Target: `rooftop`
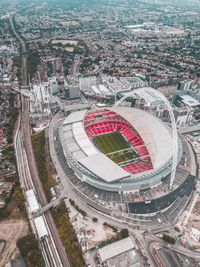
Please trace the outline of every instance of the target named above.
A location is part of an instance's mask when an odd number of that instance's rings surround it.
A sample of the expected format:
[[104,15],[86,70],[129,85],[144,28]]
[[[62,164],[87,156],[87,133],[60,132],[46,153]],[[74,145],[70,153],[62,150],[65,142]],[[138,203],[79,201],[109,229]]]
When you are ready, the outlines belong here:
[[168,161],[172,156],[172,133],[161,120],[149,113],[139,109],[126,107],[114,107],[109,109],[117,113],[128,121],[136,130],[140,135],[144,142],[149,152],[154,169],[159,167]]
[[137,93],[138,95],[144,99],[146,99],[144,100],[151,104],[155,104],[156,103],[161,102],[160,98],[159,98],[154,94],[152,92],[148,91],[148,87],[144,88],[142,89],[144,90],[139,90]]
[[91,156],[96,154],[100,152],[96,149],[96,148],[91,142],[88,137],[83,126],[82,122],[75,122],[77,123],[73,123],[72,128],[73,134],[75,139],[79,146],[87,156]]
[[181,98],[182,98],[182,102],[186,105],[192,107],[199,106],[200,104],[200,102],[198,100],[191,96],[187,94],[186,95],[182,95]]
[[79,163],[96,175],[107,182],[110,182],[125,178],[127,178],[131,175],[129,173],[124,170],[110,159],[102,153],[99,152],[98,154],[95,154],[91,156],[83,158],[79,160]]
[[102,248],[101,248],[98,250],[101,261],[104,262],[119,255],[135,248],[135,245],[131,237],[129,237],[124,239],[123,239],[119,241],[113,243]]
[[28,204],[31,211],[32,212],[38,211],[39,209],[39,205],[34,192],[31,188],[31,190],[29,190],[25,192]]
[[[89,171],[104,181],[111,183],[118,180],[128,178],[130,177],[130,173],[123,169],[109,158],[98,150],[86,134],[83,124],[84,116],[85,118],[86,111],[78,111],[70,114],[64,121],[60,130],[63,149],[71,153],[71,154],[75,160]],[[148,150],[154,169],[161,167],[172,158],[172,136],[170,128],[166,127],[166,125],[156,117],[149,113],[135,108],[121,107],[114,107],[112,108],[107,108],[118,114],[131,124],[140,135],[144,142]]]
[[91,104],[87,103],[81,103],[83,104],[79,104],[67,105],[65,108],[65,112],[77,111],[80,110],[89,109],[91,106]]
[[83,120],[85,115],[87,111],[88,110],[82,110],[84,111],[79,111],[70,113],[69,116],[67,116],[63,123],[63,125],[70,124],[81,121]]

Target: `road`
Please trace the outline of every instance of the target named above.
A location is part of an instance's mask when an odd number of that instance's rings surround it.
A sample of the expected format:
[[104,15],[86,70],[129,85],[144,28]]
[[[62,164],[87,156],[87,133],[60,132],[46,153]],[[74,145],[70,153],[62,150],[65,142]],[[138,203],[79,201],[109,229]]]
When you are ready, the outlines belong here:
[[[36,163],[34,157],[31,140],[31,130],[29,122],[29,100],[23,96],[21,98],[21,111],[19,117],[19,123],[18,128],[16,132],[15,139],[15,146],[16,156],[18,168],[21,184],[25,191],[33,188],[42,207],[48,204],[38,173]],[[49,238],[40,241],[42,252],[47,263],[51,267],[70,267],[70,264],[63,246],[59,236],[55,225],[52,217],[50,211],[47,211],[44,216],[49,233]],[[10,17],[10,22],[14,33],[20,42],[22,47],[22,71],[23,75],[22,80],[22,87],[28,88],[28,79],[27,63],[26,46],[24,42],[18,34],[15,29],[13,23],[13,17]],[[28,214],[30,219],[32,225],[32,214]]]
[[22,86],[27,86],[28,80],[27,61],[26,46],[26,45],[22,38],[19,36],[14,26],[13,21],[13,15],[11,15],[9,19],[10,19],[10,23],[13,31],[15,35],[19,41],[21,45],[22,51]]
[[[163,257],[163,262],[170,261],[176,261],[176,265],[171,265],[174,266],[178,266],[177,260],[174,257],[172,253],[170,254],[171,251],[173,251],[182,255],[184,255],[188,257],[193,259],[198,262],[200,261],[200,253],[198,252],[192,251],[176,244],[174,245],[167,243],[161,239],[158,238],[154,236],[147,235],[145,238],[146,249],[148,253],[148,256],[151,261],[153,265],[159,267],[159,265],[156,259],[154,250],[156,246],[158,246],[165,249],[165,257]],[[165,263],[166,267],[167,266],[166,264],[168,263]]]

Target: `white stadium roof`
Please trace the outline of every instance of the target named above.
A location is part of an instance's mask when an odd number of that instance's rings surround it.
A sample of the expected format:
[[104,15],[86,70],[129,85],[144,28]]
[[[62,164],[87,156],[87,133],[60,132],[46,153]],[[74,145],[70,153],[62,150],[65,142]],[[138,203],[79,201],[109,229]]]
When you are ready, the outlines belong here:
[[82,123],[80,122],[75,122],[77,123],[73,123],[72,128],[75,139],[79,146],[84,152],[87,156],[91,156],[99,153],[99,152],[96,148],[91,142],[89,138],[86,133]]
[[63,125],[67,124],[71,124],[75,122],[83,121],[84,118],[86,113],[87,113],[87,110],[82,110],[84,111],[79,111],[70,113],[69,116],[67,116],[63,123]]
[[98,154],[80,159],[79,162],[79,163],[92,172],[96,175],[101,178],[107,182],[110,182],[125,178],[127,178],[131,175],[128,172],[124,171],[121,167],[116,164],[110,159],[102,153],[100,151]]
[[[69,150],[77,162],[99,178],[109,183],[122,179],[128,178],[132,175],[126,171],[98,150],[90,140],[85,131],[83,122],[86,112],[84,111],[79,111],[71,114],[63,121],[61,132],[61,136],[63,148]],[[131,124],[140,135],[144,142],[148,150],[154,169],[158,169],[171,160],[172,156],[172,135],[171,131],[161,120],[149,113],[135,108],[125,107],[113,107],[108,109],[114,111]]]
[[149,113],[139,109],[126,107],[114,107],[109,109],[117,113],[128,121],[136,130],[140,135],[144,142],[149,152],[154,169],[160,167],[167,161],[171,159],[172,155],[172,133],[161,120]]

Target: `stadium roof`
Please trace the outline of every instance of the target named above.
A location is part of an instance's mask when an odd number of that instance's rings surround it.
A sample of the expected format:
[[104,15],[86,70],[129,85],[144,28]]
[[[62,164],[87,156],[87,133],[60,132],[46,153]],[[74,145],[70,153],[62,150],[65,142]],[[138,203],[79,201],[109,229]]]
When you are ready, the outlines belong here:
[[140,135],[144,142],[147,148],[151,158],[152,163],[154,168],[160,167],[169,160],[171,159],[172,155],[172,133],[161,120],[149,113],[139,109],[126,107],[114,107],[109,109],[117,113],[128,121],[136,130]]
[[107,182],[112,182],[120,179],[127,178],[131,175],[130,174],[124,170],[110,159],[102,153],[99,152],[98,154],[83,158],[79,160],[79,163],[96,175]]
[[[63,140],[63,146],[68,148],[79,163],[95,175],[104,181],[111,183],[118,180],[131,177],[130,174],[97,149],[86,134],[83,123],[86,111],[80,111],[70,114],[64,121],[61,135]],[[130,123],[140,135],[144,142],[144,143],[148,150],[154,169],[160,168],[172,159],[172,135],[171,131],[161,120],[149,113],[135,108],[125,107],[113,107],[107,109],[111,110],[118,114]],[[69,132],[67,129],[70,127]]]
[[89,138],[86,133],[82,123],[80,122],[75,122],[77,123],[73,123],[72,127],[73,131],[73,134],[75,139],[79,146],[87,156],[91,156],[96,154],[100,152],[96,149],[96,148],[91,142]]
[[98,250],[101,261],[104,262],[110,259],[128,251],[135,248],[135,245],[133,241],[130,237],[123,239],[119,241],[113,243],[102,248],[101,248]]
[[67,124],[71,124],[75,122],[83,121],[85,115],[87,111],[88,110],[84,110],[82,111],[78,111],[70,113],[69,116],[67,116],[63,123],[63,125]]

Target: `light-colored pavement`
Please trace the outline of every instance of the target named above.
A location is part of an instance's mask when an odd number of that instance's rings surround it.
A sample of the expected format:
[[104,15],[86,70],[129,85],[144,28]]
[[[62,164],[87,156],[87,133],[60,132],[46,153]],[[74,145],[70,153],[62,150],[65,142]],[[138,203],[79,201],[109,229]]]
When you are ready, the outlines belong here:
[[185,227],[188,223],[188,221],[191,215],[195,205],[199,197],[199,193],[195,192],[195,194],[191,204],[190,205],[189,211],[188,211],[186,216],[183,222],[183,224]]
[[0,258],[0,266],[2,267],[6,265],[10,260],[15,258],[18,253],[18,250],[16,244],[17,240],[22,237],[26,235],[28,231],[28,225],[26,221],[22,220],[8,220],[10,221],[1,222],[0,225],[0,239],[2,239],[6,241],[6,245],[4,250]]

